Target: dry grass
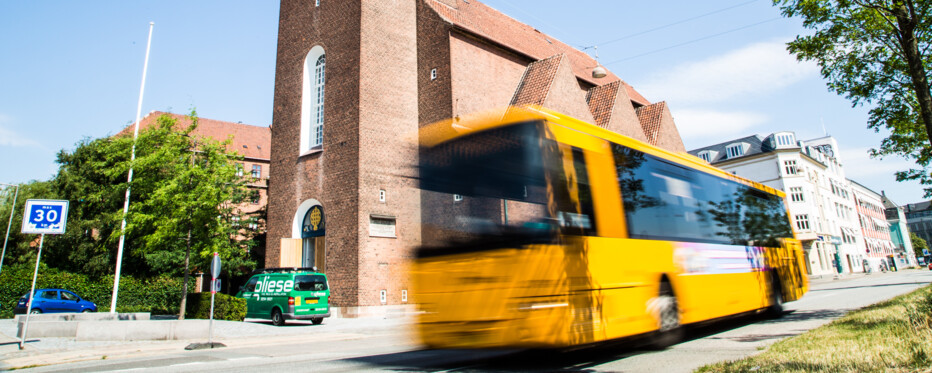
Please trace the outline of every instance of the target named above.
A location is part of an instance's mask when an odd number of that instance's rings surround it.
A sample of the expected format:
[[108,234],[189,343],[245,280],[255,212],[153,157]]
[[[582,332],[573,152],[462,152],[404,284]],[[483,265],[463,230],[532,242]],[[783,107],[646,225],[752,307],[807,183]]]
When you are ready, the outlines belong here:
[[858,310],[828,324],[798,336],[775,343],[762,353],[745,359],[701,367],[697,372],[915,372],[932,373],[932,287],[925,287],[914,292]]

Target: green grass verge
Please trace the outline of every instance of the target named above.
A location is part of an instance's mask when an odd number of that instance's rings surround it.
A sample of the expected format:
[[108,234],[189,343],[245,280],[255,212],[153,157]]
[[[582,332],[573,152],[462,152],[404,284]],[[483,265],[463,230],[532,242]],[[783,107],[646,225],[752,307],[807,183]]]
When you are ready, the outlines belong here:
[[740,360],[714,364],[702,367],[696,372],[811,372],[815,371],[834,372],[932,372],[932,285],[853,312],[828,324],[795,337],[779,341],[760,354]]

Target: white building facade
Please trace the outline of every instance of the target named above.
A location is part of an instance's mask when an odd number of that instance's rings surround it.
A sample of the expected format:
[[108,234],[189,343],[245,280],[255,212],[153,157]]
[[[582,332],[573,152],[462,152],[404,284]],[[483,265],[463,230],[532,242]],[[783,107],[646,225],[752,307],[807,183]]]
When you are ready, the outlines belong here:
[[831,136],[799,142],[793,132],[777,132],[765,137],[751,136],[692,150],[688,152],[721,169],[786,192],[787,207],[797,236],[805,248],[807,272],[812,275],[830,275],[865,271],[863,263],[867,253],[859,247],[860,232],[857,213],[849,184],[845,176],[836,141]]

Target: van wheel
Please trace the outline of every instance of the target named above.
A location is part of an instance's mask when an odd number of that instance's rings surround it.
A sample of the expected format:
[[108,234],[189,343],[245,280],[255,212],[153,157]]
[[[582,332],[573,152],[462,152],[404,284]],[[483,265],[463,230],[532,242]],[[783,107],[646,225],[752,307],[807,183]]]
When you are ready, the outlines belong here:
[[322,324],[323,320],[323,318],[312,318],[311,320],[314,325],[318,325]]
[[773,319],[782,318],[784,309],[783,306],[783,298],[781,284],[778,276],[775,274],[770,277],[770,296],[771,304],[765,312],[766,316]]
[[669,282],[661,282],[660,289],[658,296],[650,301],[650,307],[658,320],[658,330],[651,339],[650,346],[655,349],[663,349],[672,345],[678,342],[682,339],[684,332],[680,322],[680,317],[677,299]]
[[277,309],[273,309],[271,316],[272,321],[273,325],[277,326],[281,326],[285,325],[285,320],[280,310],[276,308]]

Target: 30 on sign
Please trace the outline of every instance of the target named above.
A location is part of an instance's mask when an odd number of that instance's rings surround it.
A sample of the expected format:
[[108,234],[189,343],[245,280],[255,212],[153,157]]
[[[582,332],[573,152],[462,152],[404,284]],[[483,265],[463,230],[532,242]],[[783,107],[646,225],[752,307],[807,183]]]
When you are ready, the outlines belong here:
[[45,234],[63,234],[65,231],[69,202],[64,200],[27,200],[24,213],[22,233]]

